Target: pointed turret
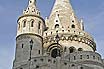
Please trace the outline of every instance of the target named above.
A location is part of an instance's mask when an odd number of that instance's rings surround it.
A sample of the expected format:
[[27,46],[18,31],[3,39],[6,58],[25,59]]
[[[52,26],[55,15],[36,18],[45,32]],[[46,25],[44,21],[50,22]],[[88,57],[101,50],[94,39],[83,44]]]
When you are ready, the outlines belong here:
[[27,6],[36,6],[36,0],[29,0],[29,5]]
[[17,36],[21,34],[30,33],[37,34],[38,35],[42,35],[43,33],[44,28],[45,24],[45,23],[44,19],[40,16],[40,13],[36,6],[36,0],[29,0],[29,3],[27,9],[23,11],[23,15],[19,17],[18,22],[18,27]]
[[[22,63],[23,61],[26,65],[28,61],[32,61],[30,60],[34,57],[42,56],[42,37],[45,25],[45,22],[43,18],[41,17],[39,12],[36,7],[36,0],[29,0],[29,3],[27,8],[23,13],[23,15],[19,17],[17,22],[18,22],[17,34],[16,41],[16,54],[13,69],[17,69],[18,66],[22,67],[21,66],[24,64]],[[28,67],[27,69],[29,69]]]
[[[82,51],[95,51],[96,49],[96,44],[95,44],[93,39],[88,33],[84,31],[83,20],[79,21],[75,14],[73,9],[72,8],[71,3],[70,5],[70,0],[56,0],[50,15],[48,19],[46,20],[47,22],[46,21],[48,29],[48,30],[44,32],[44,46],[42,47],[46,48],[44,49],[48,51],[46,52],[50,54],[48,55],[54,56],[51,54],[54,54],[55,50],[59,49],[60,51],[60,53],[63,57],[63,54],[65,54],[64,56],[69,54],[69,52],[71,53],[75,51],[75,50],[77,51],[79,49],[83,50],[82,49],[84,50]],[[59,40],[57,44],[57,42],[56,40],[58,39],[55,38],[58,34],[59,38],[58,38]],[[51,45],[48,45],[48,43],[51,43]],[[55,44],[56,42],[56,45],[53,44]],[[92,42],[89,42],[90,41]],[[57,47],[54,47],[55,46]],[[57,54],[57,51],[56,52]]]
[[29,14],[40,15],[40,11],[37,9],[36,4],[36,0],[29,0],[29,3],[27,8],[25,8],[27,9],[23,11],[23,13],[24,15]]
[[56,28],[58,29],[59,27],[62,28],[61,23],[60,25],[60,21],[57,11],[56,14],[54,21],[54,25],[53,29]]
[[[49,21],[48,25],[50,30],[53,29],[53,28],[55,25],[53,20],[56,18],[56,12],[60,20],[60,24],[61,24],[63,28],[67,29],[68,28],[72,28],[73,25],[75,25],[75,29],[81,29],[79,22],[75,15],[69,0],[56,0],[53,8],[49,17]],[[57,21],[57,20],[56,19],[56,21]]]

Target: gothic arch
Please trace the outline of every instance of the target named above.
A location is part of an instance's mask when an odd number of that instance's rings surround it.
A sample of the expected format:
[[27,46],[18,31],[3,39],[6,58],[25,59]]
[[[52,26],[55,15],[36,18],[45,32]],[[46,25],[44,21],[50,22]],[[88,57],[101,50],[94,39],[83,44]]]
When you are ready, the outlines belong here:
[[35,26],[34,25],[34,19],[31,19],[30,23],[31,21],[31,27]]
[[57,57],[57,53],[60,57],[63,51],[63,49],[61,45],[56,43],[51,44],[47,49],[47,51],[53,58]]
[[59,28],[59,24],[57,24],[56,23],[55,28]]
[[47,49],[48,52],[50,52],[50,50],[54,47],[61,48],[59,49],[63,50],[62,46],[60,44],[54,43],[50,45],[49,45]]
[[24,19],[23,22],[23,27],[26,27],[26,19]]
[[72,53],[76,51],[76,48],[72,46],[72,47],[69,48],[69,53]]
[[83,49],[82,48],[78,48],[78,51],[83,51]]

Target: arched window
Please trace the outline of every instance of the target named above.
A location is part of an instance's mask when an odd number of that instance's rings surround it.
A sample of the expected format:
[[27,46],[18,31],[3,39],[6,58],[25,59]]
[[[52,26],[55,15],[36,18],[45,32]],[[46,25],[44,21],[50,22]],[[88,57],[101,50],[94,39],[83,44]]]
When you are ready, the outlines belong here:
[[34,62],[37,62],[36,58],[35,60],[34,58]]
[[51,59],[48,59],[48,62],[51,62]]
[[76,56],[74,56],[74,60],[76,60]]
[[82,59],[82,55],[80,55],[80,59]]
[[64,51],[65,52],[66,52],[67,48],[65,46]]
[[93,56],[93,59],[95,59],[95,56]]
[[71,27],[74,28],[75,28],[75,25],[73,23]]
[[78,51],[83,51],[83,49],[82,48],[78,48]]
[[67,63],[63,63],[66,65],[67,65]]
[[55,21],[58,22],[58,20]]
[[40,50],[38,50],[38,54],[40,54]]
[[22,44],[22,49],[24,46],[24,44]]
[[29,2],[32,3],[32,1]]
[[73,64],[70,66],[74,67],[76,65]]
[[37,66],[36,64],[36,68],[39,68],[38,64]]
[[35,8],[34,11],[35,13]]
[[44,61],[44,59],[39,59],[42,61]]
[[41,21],[39,21],[38,24],[38,29],[40,29]]
[[35,26],[34,25],[34,20],[32,18],[31,23],[31,27]]
[[38,29],[40,29],[40,22],[38,25]]
[[74,51],[76,50],[75,47],[70,47],[69,50],[70,53],[76,52]]
[[23,27],[26,27],[26,20],[23,20]]
[[71,21],[74,23],[74,20]]
[[59,16],[59,14],[56,15]]
[[59,24],[57,24],[56,23],[55,28],[59,28]]
[[89,59],[89,55],[87,55],[87,59]]
[[60,51],[60,50],[56,48],[54,49],[53,49],[51,53],[51,57],[56,58],[57,56],[61,56]]

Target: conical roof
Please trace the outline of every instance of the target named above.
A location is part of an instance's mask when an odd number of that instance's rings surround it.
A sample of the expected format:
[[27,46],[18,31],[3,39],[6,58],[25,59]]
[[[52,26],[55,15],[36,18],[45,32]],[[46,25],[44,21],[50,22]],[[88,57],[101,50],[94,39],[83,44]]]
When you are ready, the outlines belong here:
[[54,21],[57,13],[58,16],[62,27],[67,28],[71,26],[71,22],[73,22],[78,25],[76,27],[78,30],[80,27],[78,23],[78,21],[75,15],[69,0],[56,0],[50,15],[49,18],[49,24],[48,22],[49,29],[53,29],[54,24],[55,25]]
[[27,8],[25,8],[27,9],[23,11],[24,16],[25,14],[29,14],[32,15],[30,14],[35,15],[40,15],[40,13],[36,6],[36,0],[29,0],[29,3]]

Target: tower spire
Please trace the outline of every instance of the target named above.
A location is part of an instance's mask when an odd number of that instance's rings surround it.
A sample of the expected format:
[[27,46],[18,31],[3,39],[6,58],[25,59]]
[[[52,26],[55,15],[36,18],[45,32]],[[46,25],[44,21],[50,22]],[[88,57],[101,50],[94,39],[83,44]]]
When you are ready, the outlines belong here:
[[36,7],[36,0],[29,0],[29,6],[31,6],[35,5]]
[[24,16],[26,14],[31,14],[40,16],[40,11],[37,9],[36,4],[36,0],[29,0],[29,3],[27,8],[25,8],[27,9],[23,11]]
[[[51,30],[53,28],[54,25],[54,22],[53,21],[55,19],[55,16],[57,12],[58,15],[60,20],[60,23],[62,25],[63,28],[67,29],[67,28],[73,28],[71,27],[73,23],[73,21],[76,26],[76,29],[80,29],[80,27],[78,23],[79,22],[74,13],[74,10],[73,10],[70,2],[70,0],[56,0],[52,10],[50,16],[49,16],[49,22],[50,24],[47,25],[50,25],[49,28]],[[51,25],[50,24],[51,24]]]
[[64,11],[62,12],[66,12],[70,14],[73,12],[74,13],[71,5],[69,0],[56,0],[54,5],[50,16],[55,12],[53,11],[62,10]]
[[17,36],[21,34],[27,33],[31,33],[35,34],[42,35],[43,31],[43,27],[45,27],[42,25],[45,25],[44,20],[40,15],[40,12],[37,8],[36,4],[36,0],[28,0],[29,2],[28,1],[28,5],[26,9],[26,10],[23,11],[23,15],[19,17],[18,22],[18,29]]

